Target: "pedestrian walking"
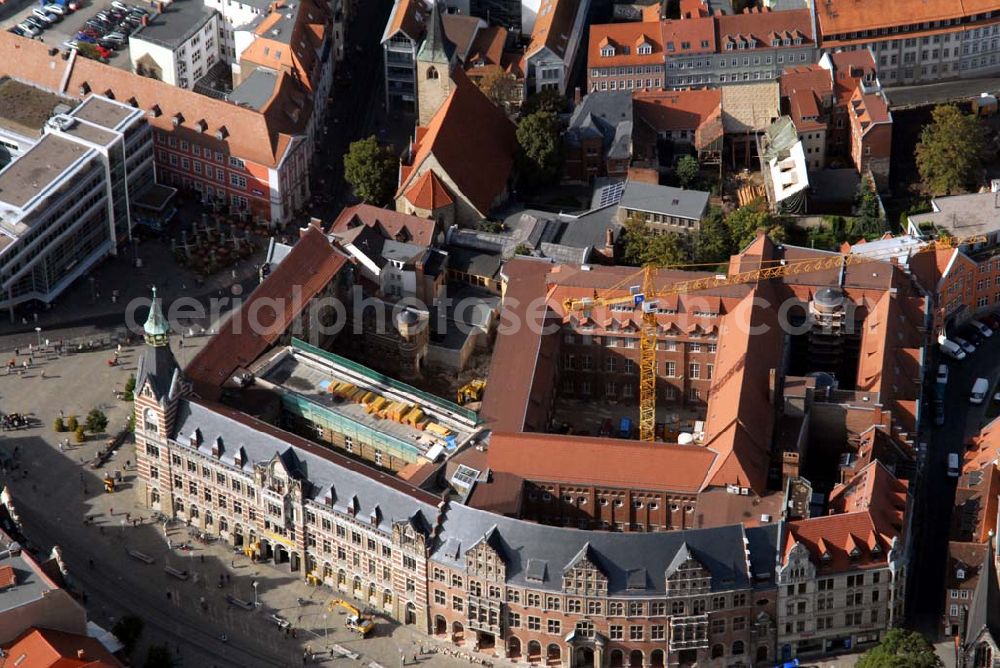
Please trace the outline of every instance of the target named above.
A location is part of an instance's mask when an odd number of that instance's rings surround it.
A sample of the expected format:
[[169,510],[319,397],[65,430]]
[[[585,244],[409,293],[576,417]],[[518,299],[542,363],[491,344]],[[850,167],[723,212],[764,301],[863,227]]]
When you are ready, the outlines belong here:
[[43,380],[44,379],[46,378],[46,373],[44,369],[42,371],[41,369],[40,376]]
[[61,408],[59,411],[60,415],[60,418],[64,418],[65,417],[64,412]]
[[114,516],[113,506],[112,508],[109,508],[109,514],[110,516]]

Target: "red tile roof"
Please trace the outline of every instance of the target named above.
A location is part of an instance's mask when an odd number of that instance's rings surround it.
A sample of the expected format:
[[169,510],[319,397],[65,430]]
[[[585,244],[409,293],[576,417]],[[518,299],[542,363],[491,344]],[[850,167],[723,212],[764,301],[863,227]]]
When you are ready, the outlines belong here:
[[0,589],[4,589],[13,586],[17,582],[15,573],[12,567],[8,565],[0,566]]
[[422,0],[398,0],[393,8],[390,20],[385,30],[383,41],[390,38],[400,31],[404,33],[411,39],[418,42],[422,39],[424,32],[424,24],[431,11]]
[[[588,67],[607,67],[625,65],[663,65],[663,49],[659,22],[644,23],[636,22],[611,24],[591,25],[590,30],[588,61]],[[607,46],[614,47],[614,56],[601,56],[601,50]],[[650,54],[645,55],[638,54],[639,47],[645,44],[651,48]]]
[[672,55],[685,55],[701,53],[712,53],[716,51],[717,45],[714,17],[705,17],[676,20],[665,20],[661,22],[661,38],[665,54],[668,58]]
[[819,573],[828,573],[884,565],[890,548],[895,539],[903,540],[908,499],[906,483],[895,478],[877,461],[862,469],[848,484],[838,486],[831,492],[830,505],[833,514],[788,522],[783,553],[786,560],[790,548],[797,542],[803,545],[810,553]]
[[[321,82],[314,80],[319,76],[322,65],[320,58],[326,36],[327,24],[332,19],[325,5],[309,0],[298,0],[300,6],[291,14],[295,22],[290,28],[279,24],[289,21],[289,9],[271,11],[254,31],[257,37],[240,55],[240,60],[254,63],[275,71],[287,73],[299,82],[307,91],[314,92]],[[271,31],[278,26],[286,33],[288,41],[270,38]],[[288,7],[285,2],[278,2],[276,8]]]
[[415,208],[432,210],[452,204],[454,201],[439,177],[429,169],[414,181],[404,196]]
[[366,204],[360,204],[350,207],[344,208],[330,227],[330,233],[343,233],[360,224],[372,227],[377,227],[384,231],[386,237],[426,246],[432,245],[435,241],[436,222],[432,220]]
[[[264,107],[259,111],[207,96],[83,57],[74,58],[66,87],[62,86],[63,77],[70,64],[59,55],[49,56],[50,45],[16,36],[0,30],[0,52],[7,55],[0,64],[0,74],[71,96],[84,97],[84,89],[102,94],[110,90],[116,99],[123,101],[134,99],[137,107],[147,111],[158,109],[159,115],[146,115],[151,126],[183,137],[187,136],[202,145],[268,167],[277,167],[294,136],[304,131],[311,111],[311,105],[302,88],[287,75],[281,73],[275,93]],[[196,125],[202,120],[208,128],[201,133]],[[222,130],[224,139],[216,140],[216,133]],[[179,125],[174,127],[175,118],[181,119]]]
[[541,0],[532,31],[529,43],[525,50],[525,57],[530,58],[544,48],[548,48],[552,53],[561,58],[566,55],[566,50],[580,4],[580,0]]
[[506,43],[508,32],[505,28],[497,26],[492,26],[478,30],[465,63],[467,68],[479,67],[490,65],[502,66],[504,47]]
[[832,35],[901,25],[925,23],[951,19],[996,11],[996,0],[902,0],[892,5],[892,10],[888,12],[883,0],[829,0],[816,3],[817,17],[819,28],[825,38]]
[[882,94],[876,93],[864,94],[859,87],[854,93],[848,106],[849,115],[853,126],[860,130],[861,135],[866,134],[873,125],[891,122],[887,102]]
[[414,156],[409,170],[401,180],[397,197],[408,191],[415,178],[431,167],[426,161],[432,155],[436,160],[438,167],[459,190],[452,195],[465,198],[484,216],[493,206],[494,202],[504,191],[513,166],[513,159],[516,142],[514,124],[468,78],[460,68],[454,71],[455,87],[443,106],[439,109],[413,147]]
[[489,426],[497,431],[546,430],[552,397],[559,341],[556,332],[543,334],[539,324],[545,324],[545,308],[537,306],[537,300],[546,298],[546,278],[553,265],[545,261],[516,257],[505,264],[501,271],[507,280],[500,321],[514,325],[497,337],[480,414]]
[[278,340],[311,299],[330,283],[346,262],[346,257],[332,247],[324,234],[314,227],[309,227],[285,258],[251,294],[236,314],[232,314],[184,370],[198,395],[208,399],[217,399],[223,386],[237,370],[250,364]]
[[718,21],[719,49],[724,51],[727,38],[753,38],[756,42],[757,50],[772,48],[771,43],[774,38],[782,39],[800,37],[804,46],[815,42],[812,26],[810,10],[806,9],[779,11],[766,11],[719,16],[714,18]]
[[514,474],[528,480],[540,482],[584,484],[622,488],[693,493],[698,491],[717,454],[701,446],[643,442],[616,439],[546,434],[494,432],[487,450],[488,463],[492,470]]
[[722,94],[719,90],[706,89],[702,90],[662,91],[638,91],[633,94],[633,117],[657,132],[680,130],[694,131],[696,135],[695,144],[696,148],[704,148],[724,135],[721,117]]
[[1,665],[17,666],[17,668],[120,668],[124,665],[105,649],[96,639],[81,635],[56,630],[31,628],[27,630],[5,648],[6,662]]

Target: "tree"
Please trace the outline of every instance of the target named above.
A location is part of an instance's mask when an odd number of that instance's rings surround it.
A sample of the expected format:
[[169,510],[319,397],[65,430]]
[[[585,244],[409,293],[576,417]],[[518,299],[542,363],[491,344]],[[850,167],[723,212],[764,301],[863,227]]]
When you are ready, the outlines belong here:
[[131,653],[143,631],[144,627],[144,621],[139,617],[135,615],[125,615],[118,620],[112,627],[112,632],[125,647],[127,653]]
[[983,138],[980,124],[976,116],[963,114],[956,105],[938,105],[932,112],[933,122],[922,129],[920,141],[915,150],[915,158],[921,178],[926,186],[935,194],[950,194],[968,189],[975,185],[981,170]]
[[872,183],[867,179],[863,179],[859,185],[856,203],[857,215],[851,227],[850,233],[853,238],[863,237],[868,240],[878,238],[885,230],[885,226],[879,199]]
[[682,187],[687,188],[698,178],[700,170],[700,166],[697,160],[691,155],[683,155],[677,162],[675,169],[675,173],[679,182]]
[[136,378],[134,374],[130,374],[130,375],[125,385],[124,393],[125,393],[124,399],[127,401],[131,401],[134,400],[134,392],[136,384]]
[[865,652],[856,663],[856,668],[936,668],[944,665],[935,653],[932,645],[920,634],[916,632],[896,628],[888,631],[878,645]]
[[379,143],[373,134],[368,138],[352,142],[347,153],[344,157],[344,178],[351,186],[354,192],[363,202],[380,206],[386,204],[393,193],[398,172],[397,161],[390,148]]
[[53,427],[55,432],[61,433],[66,431],[66,427],[62,417],[59,417],[55,419]]
[[104,431],[108,424],[108,417],[96,407],[89,412],[85,421],[86,430],[92,433],[100,433]]
[[767,209],[763,199],[758,199],[731,213],[725,220],[734,246],[737,251],[741,250],[751,243],[756,237],[757,229],[763,229],[776,241],[784,241],[785,233],[784,227],[780,220],[774,218]]
[[707,215],[701,222],[695,241],[695,260],[699,263],[725,263],[735,251],[730,230],[726,224],[721,210],[713,206]]
[[165,644],[160,645],[151,645],[148,650],[144,668],[173,668],[177,665],[173,655]]
[[71,415],[67,420],[66,427],[67,431],[74,432],[78,429],[78,420],[75,415]]
[[544,89],[527,99],[522,107],[522,117],[526,117],[539,112],[548,112],[556,114],[566,113],[569,109],[569,103],[567,98],[554,89]]
[[486,72],[475,81],[482,92],[497,106],[502,108],[506,111],[509,105],[516,102],[519,98],[518,92],[519,87],[515,76],[499,67],[488,67]]
[[548,184],[555,180],[558,175],[561,154],[558,117],[553,112],[540,111],[520,119],[516,131],[518,146],[517,156],[519,171],[529,187]]
[[639,266],[650,264],[661,266],[683,264],[687,262],[687,253],[681,238],[676,233],[652,234],[642,220],[629,218],[624,225],[623,262],[630,265]]
[[75,442],[78,444],[84,443],[86,440],[86,436],[84,427],[82,425],[77,427],[74,431]]
[[524,243],[519,243],[516,247],[514,251],[516,255],[532,255],[532,248],[528,245]]

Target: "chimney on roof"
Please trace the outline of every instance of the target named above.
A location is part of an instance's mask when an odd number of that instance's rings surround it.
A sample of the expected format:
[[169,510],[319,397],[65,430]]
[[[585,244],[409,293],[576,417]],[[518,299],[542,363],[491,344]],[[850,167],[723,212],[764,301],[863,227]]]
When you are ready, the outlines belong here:
[[574,88],[574,106],[578,106],[582,101],[582,97],[581,88],[578,86]]

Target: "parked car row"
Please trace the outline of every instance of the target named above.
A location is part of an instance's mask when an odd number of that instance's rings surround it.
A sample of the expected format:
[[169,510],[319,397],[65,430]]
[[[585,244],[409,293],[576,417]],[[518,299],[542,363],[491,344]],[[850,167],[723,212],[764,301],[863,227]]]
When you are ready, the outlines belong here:
[[62,4],[52,3],[40,7],[36,7],[18,24],[9,28],[9,32],[22,36],[32,38],[38,37],[53,24],[61,21],[64,16],[76,8],[75,3]]
[[942,337],[939,341],[939,346],[942,353],[950,358],[961,361],[965,359],[967,355],[971,354],[988,338],[992,337],[995,331],[1000,331],[1000,316],[989,314],[969,321],[950,334],[946,338]]
[[88,43],[93,45],[100,58],[108,58],[113,52],[126,46],[132,33],[140,27],[148,12],[140,7],[127,5],[121,1],[115,0],[110,7],[98,13],[87,21],[77,33],[74,40],[64,43],[65,47],[79,49],[81,43]]

